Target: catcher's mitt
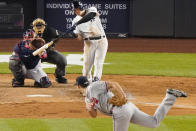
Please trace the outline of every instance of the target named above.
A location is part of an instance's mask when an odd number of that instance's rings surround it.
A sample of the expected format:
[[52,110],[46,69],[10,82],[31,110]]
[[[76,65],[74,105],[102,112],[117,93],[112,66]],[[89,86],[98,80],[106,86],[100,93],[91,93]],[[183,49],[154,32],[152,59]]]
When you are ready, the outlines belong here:
[[109,103],[114,105],[117,106],[121,106],[127,103],[127,101],[126,96],[124,92],[118,83],[114,82],[107,82],[108,88],[114,95],[113,97],[108,100]]
[[37,38],[32,40],[30,45],[34,48],[32,49],[38,49],[44,45],[45,44],[45,40],[41,38]]

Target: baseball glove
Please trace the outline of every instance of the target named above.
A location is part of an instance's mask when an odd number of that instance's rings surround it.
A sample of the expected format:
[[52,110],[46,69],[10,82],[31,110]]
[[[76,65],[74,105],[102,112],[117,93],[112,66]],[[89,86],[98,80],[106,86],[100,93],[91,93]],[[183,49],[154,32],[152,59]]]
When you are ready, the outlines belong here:
[[121,106],[127,103],[127,101],[126,96],[124,92],[118,83],[114,82],[108,82],[107,85],[108,85],[108,89],[115,95],[107,101],[109,102],[109,103],[114,105],[117,106]]

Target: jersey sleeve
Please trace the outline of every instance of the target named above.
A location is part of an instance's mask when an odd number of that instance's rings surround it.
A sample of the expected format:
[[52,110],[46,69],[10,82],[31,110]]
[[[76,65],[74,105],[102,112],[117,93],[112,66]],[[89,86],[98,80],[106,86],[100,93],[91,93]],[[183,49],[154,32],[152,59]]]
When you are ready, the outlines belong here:
[[91,95],[90,98],[94,98],[98,100],[99,95],[102,94],[107,93],[108,89],[107,91],[107,86],[105,82],[96,82],[92,85],[91,89],[90,93],[91,91]]
[[93,7],[91,7],[88,9],[88,13],[92,12],[97,13],[97,8]]
[[[77,16],[73,19],[72,24],[72,26],[78,22],[82,17],[81,16]],[[78,25],[74,31],[72,31],[76,34],[79,34],[80,32],[78,28]]]

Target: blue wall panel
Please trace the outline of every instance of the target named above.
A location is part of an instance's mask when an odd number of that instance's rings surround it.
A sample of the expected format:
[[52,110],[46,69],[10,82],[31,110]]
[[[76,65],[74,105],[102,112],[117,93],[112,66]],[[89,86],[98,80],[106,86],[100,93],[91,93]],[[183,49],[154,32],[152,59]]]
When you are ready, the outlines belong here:
[[[91,6],[95,6],[98,10],[102,23],[103,26],[106,31],[106,33],[126,33],[128,34],[130,30],[129,27],[130,4],[130,0],[113,0],[107,1],[93,0],[82,0],[82,1],[84,8],[90,7]],[[71,26],[71,22],[75,15],[72,9],[71,0],[66,0],[68,1],[62,0],[45,0],[45,19],[49,25],[51,25],[58,29],[62,31],[64,31]]]
[[152,36],[159,37],[170,37],[174,36],[174,0],[133,0],[133,33],[131,33],[135,36],[149,36],[154,37]]
[[176,0],[175,3],[175,37],[196,37],[196,0]]

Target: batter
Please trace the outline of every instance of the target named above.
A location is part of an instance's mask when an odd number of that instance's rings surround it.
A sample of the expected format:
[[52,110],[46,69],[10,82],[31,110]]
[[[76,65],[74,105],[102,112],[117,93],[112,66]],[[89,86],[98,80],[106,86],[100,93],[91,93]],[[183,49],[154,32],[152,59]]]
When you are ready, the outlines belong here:
[[[73,27],[76,26],[74,32],[79,40],[84,40],[84,59],[83,72],[83,76],[87,76],[90,82],[92,80],[93,82],[101,79],[102,73],[103,65],[107,51],[108,47],[108,41],[107,39],[103,28],[99,17],[99,13],[98,13],[96,8],[95,7],[91,7],[85,10],[82,10],[82,5],[79,1],[75,0],[73,2],[74,8],[74,12],[77,16],[73,19],[72,24]],[[91,72],[93,64],[94,64],[94,73],[92,78],[91,73]]]

